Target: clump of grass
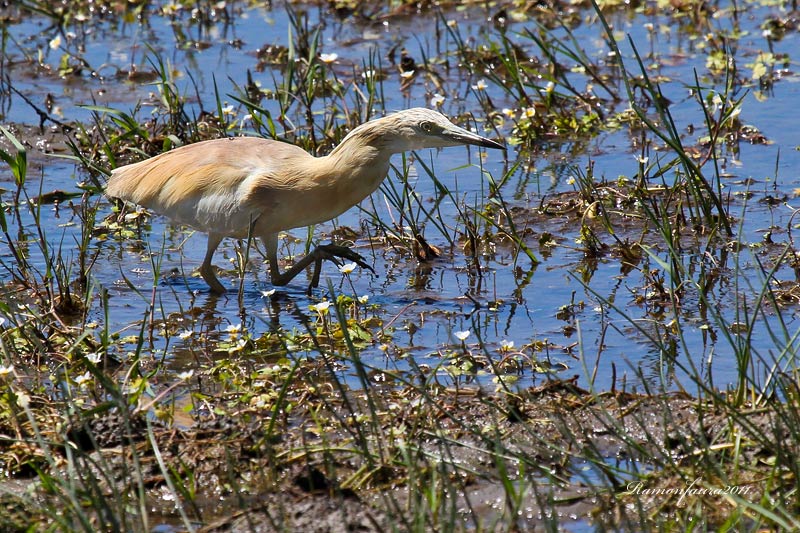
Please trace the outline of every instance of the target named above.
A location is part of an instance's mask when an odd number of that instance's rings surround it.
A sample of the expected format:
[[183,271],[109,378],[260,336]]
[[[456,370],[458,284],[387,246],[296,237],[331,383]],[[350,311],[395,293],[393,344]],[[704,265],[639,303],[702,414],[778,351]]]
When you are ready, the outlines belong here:
[[[698,85],[698,101],[709,131],[707,138],[708,154],[699,164],[688,153],[665,105],[658,84],[649,79],[634,43],[630,42],[641,82],[639,88],[645,91],[658,119],[653,121],[635,102],[631,90],[631,74],[621,65],[622,79],[628,89],[631,106],[649,133],[662,140],[670,149],[671,163],[645,167],[642,159],[639,176],[656,170],[662,194],[653,194],[647,184],[653,175],[638,180],[632,192],[646,221],[657,231],[661,253],[653,246],[639,245],[646,255],[642,269],[662,303],[659,313],[643,324],[612,300],[593,292],[607,309],[612,310],[646,339],[660,355],[660,387],[669,388],[680,376],[689,380],[699,394],[698,430],[672,444],[686,452],[670,456],[641,451],[649,463],[658,465],[659,479],[694,480],[704,486],[749,487],[758,476],[758,467],[742,458],[760,454],[791,455],[795,447],[793,442],[795,398],[774,380],[760,377],[759,367],[769,376],[792,371],[794,364],[782,356],[771,356],[753,346],[753,331],[768,330],[775,354],[785,354],[796,341],[787,327],[770,284],[778,269],[787,266],[786,251],[777,254],[772,269],[760,268],[761,287],[751,287],[753,276],[742,268],[744,248],[733,250],[733,265],[725,274],[735,295],[722,294],[710,286],[712,268],[717,272],[724,266],[702,262],[695,267],[690,263],[696,244],[687,249],[687,235],[706,234],[711,242],[720,242],[716,235],[734,236],[728,199],[723,195],[717,156],[719,146],[727,141],[721,131],[739,131],[736,123],[742,97],[730,96],[731,84],[719,96],[703,97]],[[796,476],[788,462],[783,469],[769,469],[767,485],[773,490],[769,500],[756,494],[740,497],[742,492],[734,493],[732,500],[733,515],[728,519],[793,528],[797,504],[792,483],[780,482]],[[735,361],[737,381],[725,390],[715,389],[709,369],[696,366],[697,358],[686,350],[697,343],[689,338],[694,334],[682,309],[682,302],[698,299],[704,330],[724,340],[724,346],[716,345]],[[696,510],[713,504],[702,500],[686,508],[674,507],[675,518],[664,522],[677,526],[692,521]],[[579,189],[585,201],[594,201],[599,186],[579,175]],[[596,12],[605,26],[609,45],[621,63],[623,57],[598,8]],[[652,505],[645,495],[628,493],[625,501],[633,501],[642,506]],[[723,302],[729,298],[737,303],[732,318]],[[666,182],[663,169],[674,170],[677,180]],[[767,306],[779,314],[775,320],[766,317],[763,309]],[[644,483],[655,483],[655,476],[641,475]],[[665,404],[662,414],[667,417],[674,407]],[[706,103],[718,100],[715,111]],[[711,166],[710,177],[705,176],[705,167]],[[715,357],[709,353],[709,366]]]
[[[511,129],[508,142],[530,151],[536,144],[561,139],[575,140],[593,136],[613,122],[606,120],[604,108],[619,99],[616,89],[608,82],[609,74],[582,51],[567,25],[561,22],[558,28],[564,35],[538,24],[535,30],[527,28],[513,36],[508,31],[499,31],[486,45],[476,48],[469,46],[461,36],[457,25],[447,25],[449,32],[457,47],[464,64],[469,66],[474,76],[500,89],[515,106],[500,110],[479,86],[473,86],[487,114],[498,123],[511,122]],[[592,85],[600,87],[605,95],[601,97],[593,89],[579,90],[574,85],[572,71],[579,66],[583,75],[591,80]],[[529,42],[541,53],[541,59],[527,47]]]

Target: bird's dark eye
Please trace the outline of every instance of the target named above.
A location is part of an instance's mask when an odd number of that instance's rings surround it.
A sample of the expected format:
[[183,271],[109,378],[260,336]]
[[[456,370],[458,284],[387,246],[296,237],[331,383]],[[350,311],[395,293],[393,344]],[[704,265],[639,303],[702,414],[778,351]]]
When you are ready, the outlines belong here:
[[425,132],[428,133],[432,133],[435,129],[435,125],[431,122],[425,121],[420,124],[420,128]]

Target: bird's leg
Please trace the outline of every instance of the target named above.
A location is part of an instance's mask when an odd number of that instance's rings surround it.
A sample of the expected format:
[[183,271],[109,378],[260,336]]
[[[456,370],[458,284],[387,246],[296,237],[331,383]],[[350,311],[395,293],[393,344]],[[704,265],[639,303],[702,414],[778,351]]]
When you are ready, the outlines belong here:
[[314,263],[314,271],[309,289],[318,287],[322,260],[330,260],[340,266],[343,259],[352,261],[361,267],[374,272],[371,266],[367,264],[362,256],[348,247],[333,244],[319,245],[308,254],[296,262],[293,266],[283,273],[280,272],[277,256],[277,234],[262,238],[265,244],[269,264],[271,284],[278,286],[282,286],[287,284],[312,263]]
[[207,251],[203,262],[199,270],[200,274],[210,287],[211,291],[216,294],[222,294],[227,291],[217,278],[211,263],[214,253],[225,236],[215,233],[209,233],[208,236]]

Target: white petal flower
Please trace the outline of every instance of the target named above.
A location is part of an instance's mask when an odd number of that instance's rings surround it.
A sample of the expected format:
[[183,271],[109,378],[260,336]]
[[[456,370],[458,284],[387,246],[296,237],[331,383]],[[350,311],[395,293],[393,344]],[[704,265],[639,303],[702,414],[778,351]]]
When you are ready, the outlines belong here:
[[338,59],[338,54],[334,53],[324,53],[320,54],[319,58],[323,63],[327,63],[328,64],[332,63]]
[[0,377],[1,377],[12,374],[14,370],[14,364],[10,364],[6,366],[4,365],[0,365]]
[[179,373],[177,376],[178,380],[185,381],[189,379],[193,376],[194,372],[194,370],[190,370]]
[[439,93],[435,93],[432,98],[430,102],[432,106],[437,107],[441,106],[444,102],[445,101],[445,97]]
[[469,330],[465,330],[463,331],[455,331],[454,333],[455,337],[462,341],[464,341],[470,336],[471,332]]
[[100,352],[95,352],[86,356],[87,360],[94,364],[98,364],[101,362],[102,358],[102,353]]
[[52,50],[56,50],[60,47],[61,43],[61,36],[59,35],[49,41],[49,46]]
[[82,387],[84,386],[91,381],[92,377],[91,373],[88,371],[83,374],[74,378],[74,382],[78,385]]
[[243,338],[239,338],[232,346],[228,348],[228,353],[234,353],[243,350],[247,345],[248,341]]
[[30,403],[30,396],[26,392],[22,391],[16,393],[16,402],[18,406],[24,409],[28,407]]
[[502,351],[510,351],[514,346],[514,341],[509,341],[505,339],[501,341],[500,346]]
[[232,324],[228,325],[225,331],[228,333],[233,334],[237,334],[241,332],[243,328],[242,324],[240,323],[238,324]]
[[263,298],[269,298],[276,293],[276,289],[269,289],[271,290],[263,291],[261,293]]
[[351,273],[356,269],[357,265],[356,263],[352,262],[344,264],[343,265],[339,267],[339,269],[341,273],[346,275]]
[[481,91],[486,89],[488,85],[487,84],[485,80],[481,79],[474,85],[472,85],[472,89]]
[[405,79],[409,79],[413,77],[416,71],[412,70],[407,70],[409,71],[402,71],[400,74],[401,78]]
[[508,118],[514,119],[515,115],[515,111],[513,109],[507,108],[503,108],[501,111],[503,115],[504,115]]
[[331,302],[327,301],[324,301],[317,304],[313,304],[309,306],[309,310],[323,314],[327,312],[331,306]]
[[189,338],[193,335],[194,332],[190,330],[182,330],[178,335],[179,339],[185,340]]

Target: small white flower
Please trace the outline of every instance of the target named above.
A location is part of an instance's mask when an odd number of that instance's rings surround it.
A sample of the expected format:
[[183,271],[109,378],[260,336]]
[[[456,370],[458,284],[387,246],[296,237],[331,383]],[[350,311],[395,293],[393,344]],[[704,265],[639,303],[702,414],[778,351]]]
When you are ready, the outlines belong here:
[[405,79],[409,79],[413,77],[415,73],[415,71],[414,70],[410,70],[408,71],[404,71],[400,73],[401,78]]
[[98,364],[101,362],[102,358],[102,353],[98,352],[94,352],[86,356],[87,360],[94,364]]
[[228,105],[222,108],[223,115],[230,115],[234,114],[234,109],[233,105]]
[[455,19],[451,19],[446,22],[447,26],[452,28],[457,26],[457,22]]
[[184,381],[188,380],[193,377],[194,371],[195,370],[187,370],[189,371],[185,371],[178,374],[177,377],[179,380]]
[[523,111],[523,116],[528,119],[532,118],[536,115],[536,111],[535,107],[526,107]]
[[10,375],[14,370],[14,364],[10,364],[6,366],[0,364],[0,377],[7,376],[5,375]]
[[357,265],[356,263],[352,262],[344,264],[343,265],[339,267],[339,269],[341,273],[346,275],[351,273],[356,269]]
[[242,324],[240,323],[238,324],[231,324],[226,327],[225,331],[228,333],[233,334],[237,334],[241,332],[243,328]]
[[16,393],[16,402],[18,406],[24,409],[28,407],[30,403],[30,396],[26,392],[22,391]]
[[573,185],[577,182],[576,181],[574,177],[571,177],[567,179],[566,182],[568,185]]
[[367,294],[358,297],[358,302],[362,304],[366,304],[367,303],[369,299],[369,295],[365,295]]
[[88,371],[83,374],[74,378],[74,381],[78,386],[83,387],[91,381],[92,377],[91,373]]
[[472,89],[481,91],[486,89],[487,88],[487,84],[485,80],[481,79],[474,85],[472,85]]
[[324,301],[317,304],[313,304],[309,306],[309,310],[323,314],[327,312],[331,306],[331,302],[327,301]]
[[239,338],[233,346],[228,349],[228,353],[232,353],[240,351],[244,348],[245,348],[247,344],[247,340],[243,338]]
[[646,156],[638,156],[638,154],[635,158],[639,164],[646,165],[648,162],[649,158]]
[[374,70],[370,69],[363,72],[362,73],[362,77],[365,79],[369,79],[373,78],[376,74]]
[[453,335],[461,341],[465,341],[471,334],[472,333],[468,330],[463,330],[465,331],[455,331]]
[[445,97],[439,93],[435,93],[432,98],[430,102],[432,106],[437,107],[441,106],[444,102],[445,101]]
[[275,294],[276,290],[277,289],[269,289],[271,290],[263,291],[261,293],[263,298],[269,298]]
[[179,339],[185,340],[191,337],[193,337],[192,336],[194,332],[190,330],[182,330],[178,335]]
[[328,64],[332,63],[338,59],[338,54],[334,53],[324,53],[320,54],[319,59],[324,63]]
[[515,115],[515,111],[513,109],[507,108],[503,108],[501,111],[503,115],[504,115],[508,118],[514,119]]
[[55,50],[56,50],[60,47],[62,40],[60,35],[56,36],[56,37],[49,41],[49,45],[50,49]]
[[510,351],[514,346],[514,341],[510,341],[503,339],[500,343],[500,347],[502,351]]

